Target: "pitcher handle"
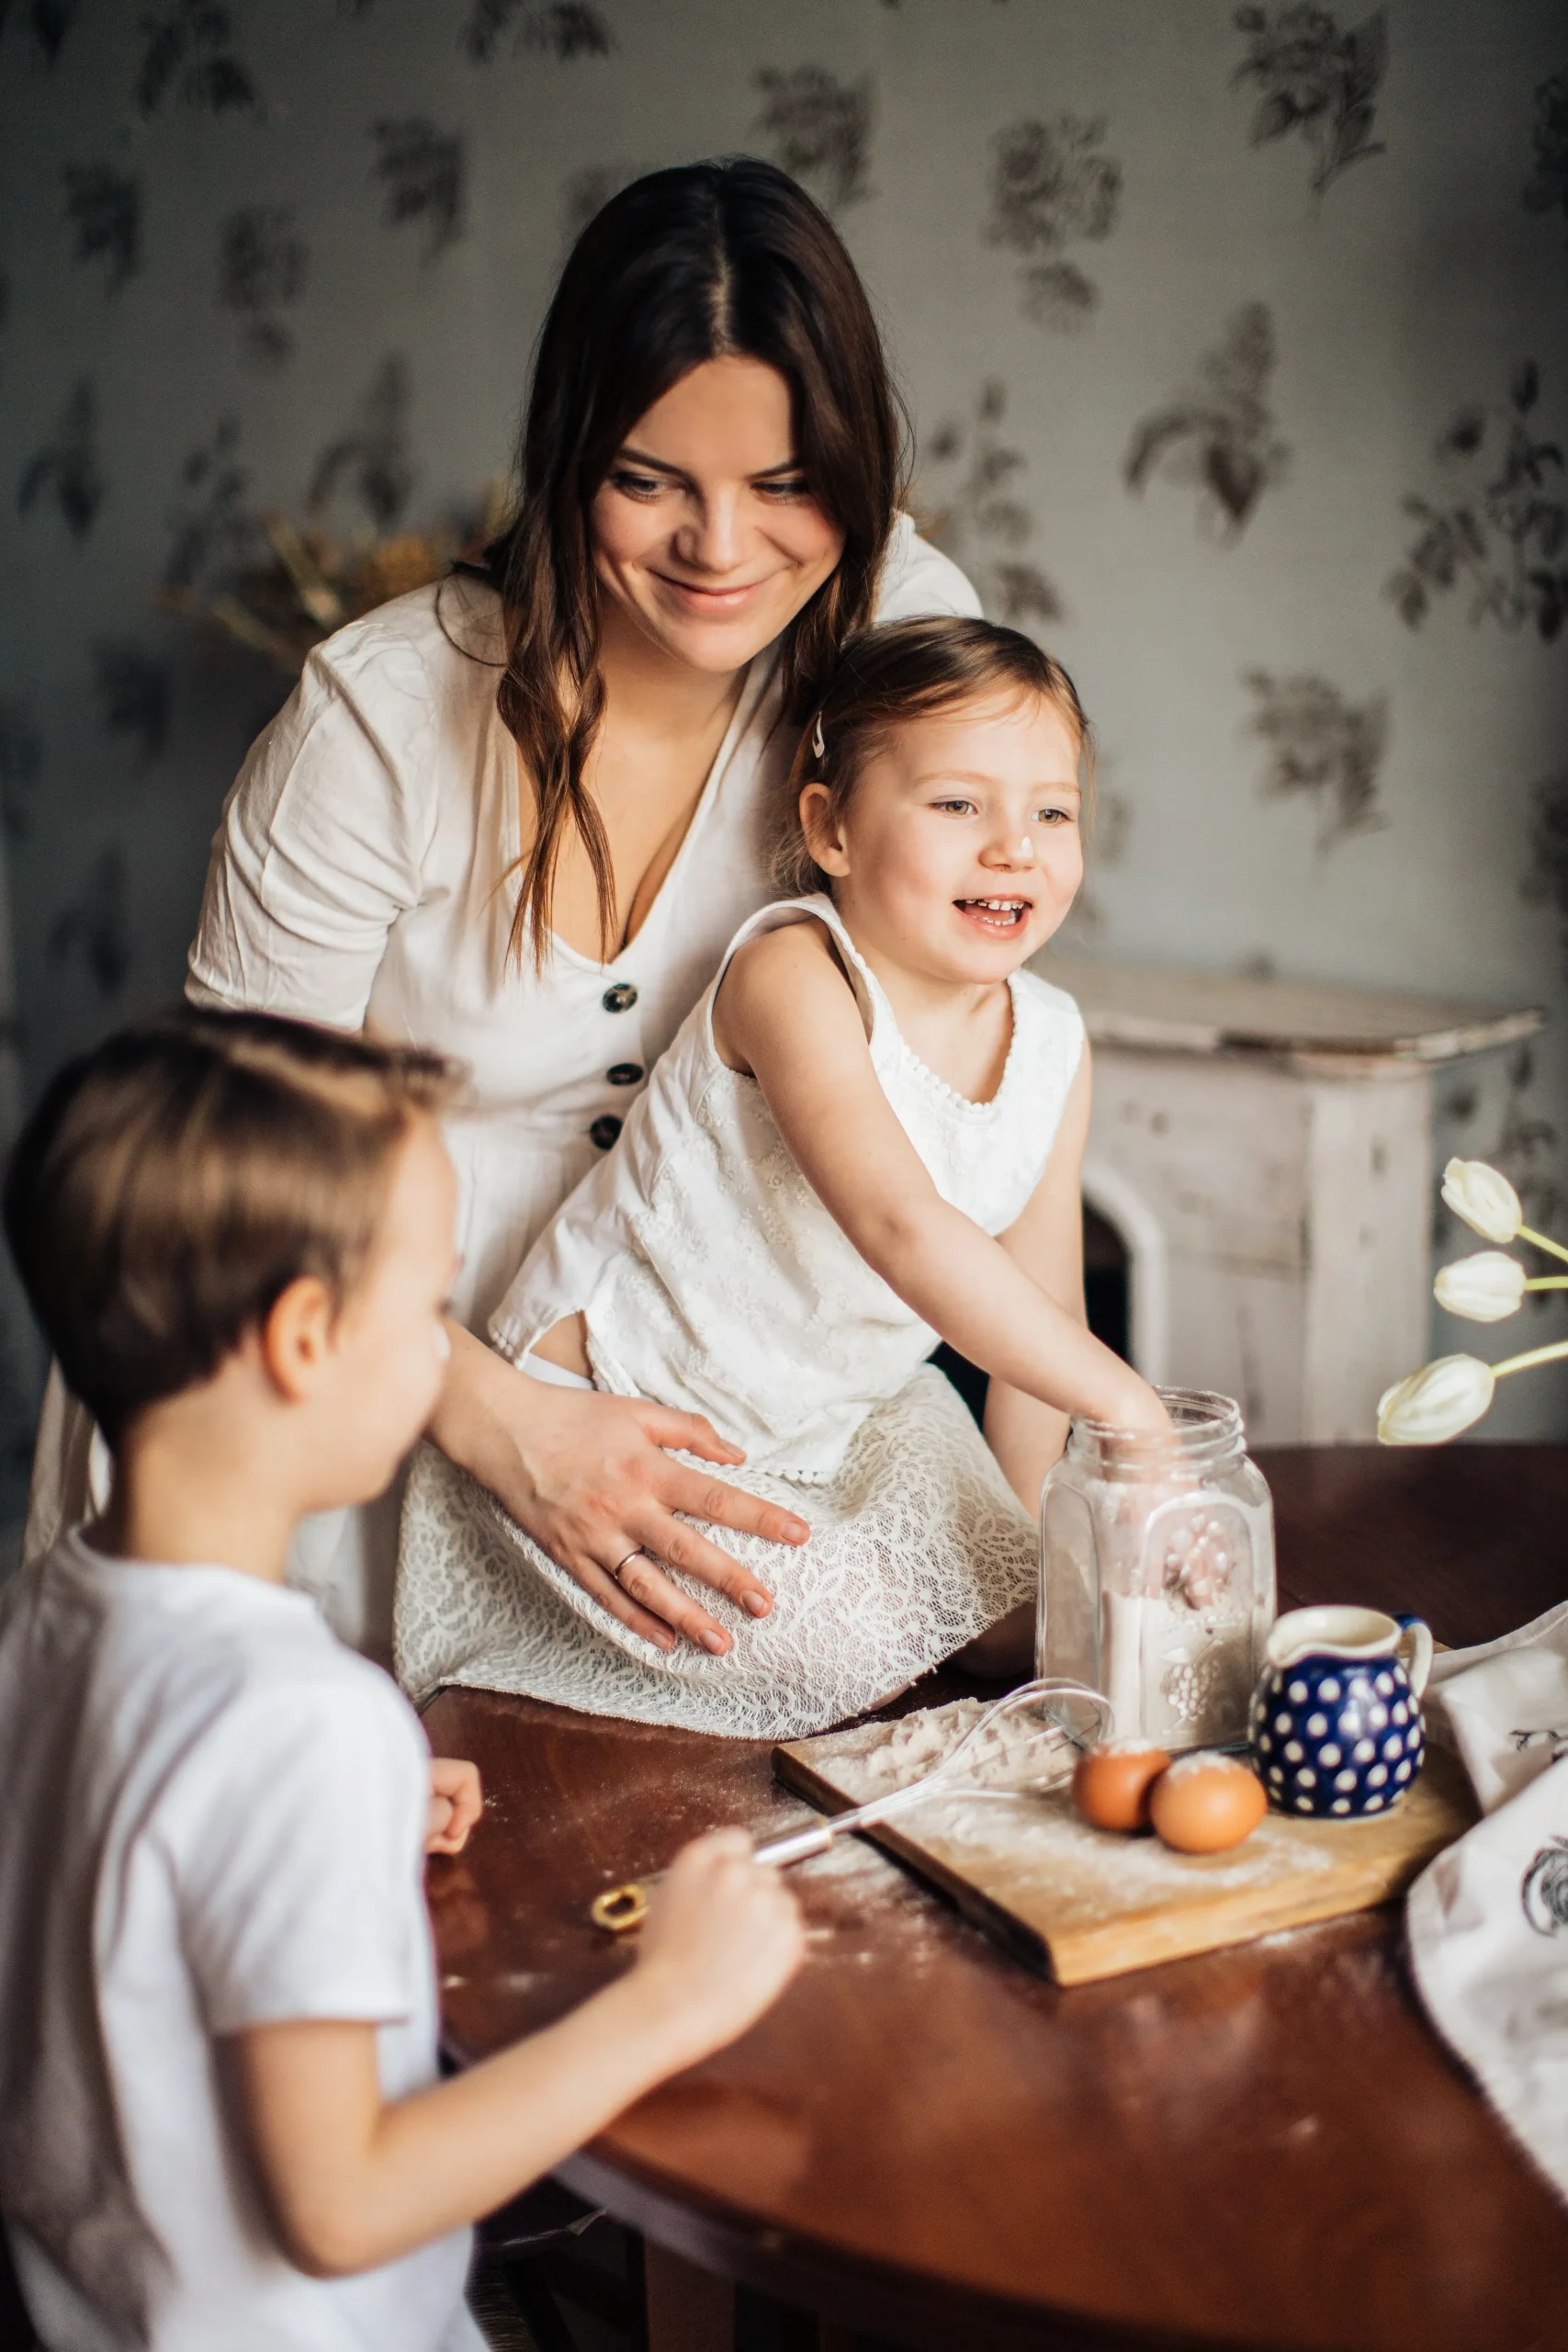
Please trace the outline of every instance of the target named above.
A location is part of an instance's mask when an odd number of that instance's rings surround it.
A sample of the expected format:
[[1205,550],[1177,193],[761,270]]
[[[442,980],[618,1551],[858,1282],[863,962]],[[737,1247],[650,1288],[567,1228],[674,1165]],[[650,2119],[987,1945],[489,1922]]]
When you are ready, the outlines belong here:
[[1425,1621],[1413,1614],[1397,1614],[1396,1621],[1402,1629],[1402,1637],[1398,1646],[1415,1696],[1419,1699],[1427,1686],[1434,1654],[1433,1637]]

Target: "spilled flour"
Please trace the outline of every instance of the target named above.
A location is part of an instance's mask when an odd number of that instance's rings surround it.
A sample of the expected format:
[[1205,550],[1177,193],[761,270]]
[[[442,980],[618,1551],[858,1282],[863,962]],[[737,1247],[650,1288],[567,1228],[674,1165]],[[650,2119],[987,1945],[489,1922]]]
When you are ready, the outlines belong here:
[[[813,1744],[812,1755],[834,1758],[830,1777],[844,1787],[840,1759],[855,1770],[858,1803],[906,1787],[936,1770],[974,1728],[992,1714],[987,1702],[965,1698],[938,1708],[917,1712],[891,1723],[873,1723]],[[976,1741],[945,1787],[1003,1792],[1049,1784],[1070,1776],[1075,1751],[1065,1735],[1042,1724],[1039,1716],[1021,1712],[991,1721],[984,1737]]]
[[[1094,1829],[1077,1816],[1067,1792],[1074,1750],[1064,1737],[1043,1743],[1027,1716],[998,1724],[971,1785],[954,1781],[896,1817],[892,1828],[952,1871],[1023,1917],[1088,1928],[1122,1917],[1277,1884],[1333,1870],[1343,1847],[1343,1829],[1292,1821],[1270,1813],[1246,1843],[1224,1853],[1198,1857],[1173,1852],[1151,1836],[1131,1837]],[[941,1762],[986,1711],[984,1702],[964,1700],[889,1722],[871,1723],[799,1745],[813,1769],[857,1804],[907,1785]]]

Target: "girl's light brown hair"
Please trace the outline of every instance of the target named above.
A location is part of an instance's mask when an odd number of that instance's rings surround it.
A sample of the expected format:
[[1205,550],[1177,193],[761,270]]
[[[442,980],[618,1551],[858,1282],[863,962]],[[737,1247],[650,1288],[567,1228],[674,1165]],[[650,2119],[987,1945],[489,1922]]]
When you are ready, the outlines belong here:
[[393,1046],[269,1015],[180,1008],[117,1035],[60,1071],[26,1124],[13,1153],[3,1196],[6,1233],[30,1303],[67,1380],[114,1446],[137,1411],[207,1380],[297,1278],[314,1274],[340,1304],[358,1283],[376,1243],[399,1149],[415,1118],[439,1111],[457,1091],[457,1071],[439,1055]]
[[603,956],[611,956],[619,925],[606,835],[583,775],[604,706],[590,508],[632,425],[692,368],[716,356],[745,356],[776,369],[790,388],[795,455],[815,500],[845,537],[840,564],[789,626],[782,647],[784,717],[795,721],[818,699],[840,642],[872,619],[879,575],[902,484],[906,427],[864,288],[833,224],[796,183],[771,164],[739,158],[649,174],[615,197],[585,228],[568,260],[540,336],[521,447],[519,519],[487,557],[488,575],[504,600],[507,654],[497,695],[499,713],[519,747],[525,788],[534,798],[508,953],[542,967],[547,956],[554,882],[563,842],[575,830],[594,871]]
[[835,827],[850,802],[858,775],[871,753],[894,728],[968,704],[1035,697],[1053,706],[1080,747],[1087,800],[1092,790],[1092,732],[1072,680],[1061,664],[1020,631],[972,617],[934,616],[893,623],[867,630],[846,646],[814,718],[808,719],[789,774],[772,862],[774,881],[792,896],[831,888],[830,881],[813,858],[800,820],[800,798],[807,784],[821,783],[828,789],[819,821],[827,831]]

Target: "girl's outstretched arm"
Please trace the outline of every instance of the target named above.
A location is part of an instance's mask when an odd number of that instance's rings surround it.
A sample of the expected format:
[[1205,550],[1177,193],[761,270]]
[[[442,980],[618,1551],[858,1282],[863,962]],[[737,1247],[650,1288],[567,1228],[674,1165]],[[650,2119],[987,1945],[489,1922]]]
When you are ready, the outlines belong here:
[[[1021,1216],[999,1238],[999,1246],[1064,1313],[1087,1329],[1083,1275],[1081,1169],[1089,1125],[1092,1087],[1089,1048],[1086,1043],[1046,1166]],[[1044,1476],[1059,1457],[1066,1440],[1068,1415],[1000,1379],[992,1378],[987,1400],[984,1427],[987,1442],[1010,1484],[1032,1514],[1038,1511]]]
[[942,1197],[877,1081],[858,1006],[821,926],[803,922],[749,942],[731,962],[716,1005],[715,1037],[727,1062],[755,1076],[787,1146],[818,1196],[863,1258],[941,1337],[996,1378],[1057,1411],[1156,1432],[1169,1427],[1164,1408],[1149,1385],[1087,1330],[1080,1314],[1059,1303],[1024,1262]]

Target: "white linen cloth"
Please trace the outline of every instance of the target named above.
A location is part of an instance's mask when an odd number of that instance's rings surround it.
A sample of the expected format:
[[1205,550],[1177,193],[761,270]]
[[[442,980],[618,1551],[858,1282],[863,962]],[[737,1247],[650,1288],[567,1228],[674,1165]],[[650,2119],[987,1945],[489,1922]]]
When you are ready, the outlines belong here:
[[421,1878],[429,1792],[429,1753],[416,1717],[385,1675],[335,1641],[309,1599],[226,1568],[109,1561],[70,1534],[0,1596],[0,1770],[7,1822],[0,1848],[0,2200],[28,2310],[49,2352],[483,2352],[462,2300],[471,2233],[460,2230],[360,2277],[321,2282],[299,2272],[276,2246],[225,2109],[213,2040],[258,2024],[310,2018],[373,2022],[382,2089],[393,2100],[435,2079],[437,1993]]
[[925,1362],[938,1336],[861,1257],[795,1165],[755,1080],[728,1069],[713,1042],[712,1006],[728,956],[757,933],[814,918],[829,928],[859,1001],[877,1080],[941,1193],[994,1236],[1015,1222],[1043,1174],[1083,1050],[1083,1023],[1070,997],[1026,971],[1011,978],[1012,1035],[1002,1079],[988,1102],[968,1102],[918,1058],[829,897],[818,895],[765,908],[741,926],[715,978],[634,1107],[615,1151],[586,1179],[535,1248],[491,1323],[493,1342],[516,1363],[563,1317],[581,1309],[597,1386],[705,1414],[747,1451],[745,1484],[797,1510],[814,1532],[801,1553],[725,1534],[774,1592],[773,1612],[760,1623],[705,1596],[736,1638],[721,1659],[687,1644],[663,1654],[592,1600],[471,1482],[423,1448],[406,1496],[396,1627],[397,1672],[417,1696],[446,1681],[473,1681],[583,1709],[758,1738],[800,1736],[872,1706],[1033,1594],[1036,1535],[969,1417]]
[[1433,2022],[1476,2076],[1491,2103],[1560,2193],[1568,2199],[1568,1602],[1497,1642],[1438,1656],[1424,1704],[1431,1729],[1459,1749],[1485,1817],[1432,1862],[1412,1888],[1406,1908],[1414,1977]]
[[[465,1102],[445,1130],[461,1186],[455,1312],[479,1332],[538,1232],[601,1152],[590,1131],[605,1116],[619,1119],[707,982],[739,922],[776,895],[766,867],[768,819],[785,780],[795,738],[782,723],[776,652],[755,660],[676,858],[635,939],[605,965],[555,939],[543,974],[505,956],[521,847],[519,755],[495,708],[496,669],[503,652],[500,599],[480,582],[456,577],[400,598],[339,631],[310,654],[298,690],[254,746],[228,798],[215,842],[186,989],[195,1002],[269,1011],[432,1046],[460,1058],[472,1073]],[[290,1579],[316,1594],[342,1637],[381,1657],[389,1657],[399,1493],[378,1505],[307,1521],[295,1545]],[[107,1464],[100,1446],[90,1476],[90,1426],[54,1376],[40,1426],[25,1556],[35,1557],[101,1498]],[[979,612],[970,582],[898,517],[885,564],[877,619]]]

